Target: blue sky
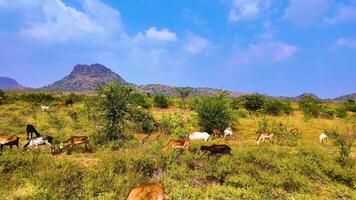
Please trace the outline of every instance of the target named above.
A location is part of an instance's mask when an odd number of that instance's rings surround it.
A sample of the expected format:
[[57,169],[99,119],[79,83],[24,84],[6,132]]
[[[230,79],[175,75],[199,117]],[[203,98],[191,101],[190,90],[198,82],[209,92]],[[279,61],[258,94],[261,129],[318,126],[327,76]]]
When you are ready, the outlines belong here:
[[12,77],[25,86],[38,87],[49,84],[67,75],[75,64],[101,63],[121,75],[125,80],[137,84],[161,83],[177,86],[209,87],[222,88],[239,92],[257,92],[270,95],[296,96],[304,92],[312,92],[321,97],[335,97],[339,95],[356,92],[356,0],[186,0],[24,0],[0,0],[0,76]]

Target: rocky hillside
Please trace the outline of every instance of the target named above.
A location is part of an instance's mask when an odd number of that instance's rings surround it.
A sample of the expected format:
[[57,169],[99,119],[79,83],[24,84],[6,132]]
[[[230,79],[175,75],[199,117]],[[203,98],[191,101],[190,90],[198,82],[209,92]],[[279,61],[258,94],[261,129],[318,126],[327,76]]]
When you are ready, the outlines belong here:
[[339,101],[352,100],[356,100],[356,93],[352,93],[352,94],[345,95],[338,97],[332,100]]
[[62,79],[52,84],[42,88],[41,89],[53,91],[79,92],[84,92],[95,91],[97,87],[114,80],[124,83],[126,83],[125,80],[105,66],[98,64],[87,65],[79,64],[75,66],[70,74]]
[[15,80],[11,78],[5,77],[0,77],[0,89],[5,90],[22,90],[26,88],[21,85]]

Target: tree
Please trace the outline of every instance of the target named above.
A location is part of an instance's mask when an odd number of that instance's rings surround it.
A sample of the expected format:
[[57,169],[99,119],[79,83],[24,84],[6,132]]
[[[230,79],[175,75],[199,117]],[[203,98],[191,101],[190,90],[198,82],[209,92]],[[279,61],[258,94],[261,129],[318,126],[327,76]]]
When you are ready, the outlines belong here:
[[299,102],[299,108],[304,112],[304,116],[307,117],[318,117],[320,113],[321,109],[322,111],[322,106],[319,100],[316,99],[311,96],[303,96]]
[[258,94],[253,94],[251,95],[247,95],[243,96],[243,103],[245,108],[250,111],[256,111],[263,108],[266,100],[265,96]]
[[105,122],[104,129],[104,138],[101,138],[101,142],[117,140],[122,140],[126,138],[123,134],[124,128],[124,122],[125,118],[128,114],[128,106],[129,96],[132,91],[132,88],[126,85],[116,82],[112,82],[102,86],[98,89],[98,93],[101,97],[99,105],[103,113],[103,118]]
[[215,129],[219,129],[220,131],[224,131],[229,125],[231,121],[231,118],[230,113],[228,108],[228,104],[225,98],[217,97],[203,97],[198,103],[196,107],[196,110],[198,114],[199,124],[204,130],[205,131],[210,133]]

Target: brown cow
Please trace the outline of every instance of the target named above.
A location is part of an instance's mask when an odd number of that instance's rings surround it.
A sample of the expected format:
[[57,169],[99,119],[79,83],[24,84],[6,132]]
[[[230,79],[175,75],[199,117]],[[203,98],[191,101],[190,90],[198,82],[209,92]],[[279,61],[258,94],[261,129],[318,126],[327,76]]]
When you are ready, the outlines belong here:
[[182,149],[187,149],[189,144],[189,140],[187,139],[183,139],[185,140],[171,140],[161,149],[165,150],[169,148]]
[[89,137],[87,136],[74,136],[70,137],[70,138],[66,140],[61,142],[60,145],[60,147],[61,151],[64,148],[68,147],[69,152],[71,150],[73,146],[79,145],[84,143],[85,145],[85,149],[88,150],[88,146],[90,149],[89,142]]
[[169,199],[166,193],[164,188],[161,184],[157,183],[147,183],[149,184],[144,184],[136,187],[131,190],[128,196],[127,200],[167,200]]
[[16,145],[18,149],[19,147],[19,137],[18,137],[15,135],[4,135],[0,136],[0,155],[2,155],[3,146],[7,145],[8,147],[9,145],[11,149],[13,145]]

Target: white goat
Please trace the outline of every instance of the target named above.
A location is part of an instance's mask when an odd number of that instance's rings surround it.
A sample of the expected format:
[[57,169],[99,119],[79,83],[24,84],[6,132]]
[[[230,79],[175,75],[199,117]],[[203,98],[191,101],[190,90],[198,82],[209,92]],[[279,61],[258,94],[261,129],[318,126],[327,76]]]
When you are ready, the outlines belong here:
[[231,127],[228,127],[228,128],[224,130],[224,137],[231,137],[233,134]]
[[320,142],[321,144],[326,143],[326,142],[328,138],[328,137],[325,133],[321,133],[319,137]]
[[261,141],[262,142],[265,142],[265,140],[269,140],[271,142],[273,141],[271,140],[274,135],[274,133],[270,132],[264,132],[266,133],[261,133],[256,141],[256,145],[259,145]]
[[188,137],[190,141],[191,140],[202,140],[207,141],[209,139],[210,135],[206,132],[193,132],[195,133],[190,133]]
[[48,112],[50,108],[50,105],[48,106],[41,105],[41,108],[43,112],[46,111]]

